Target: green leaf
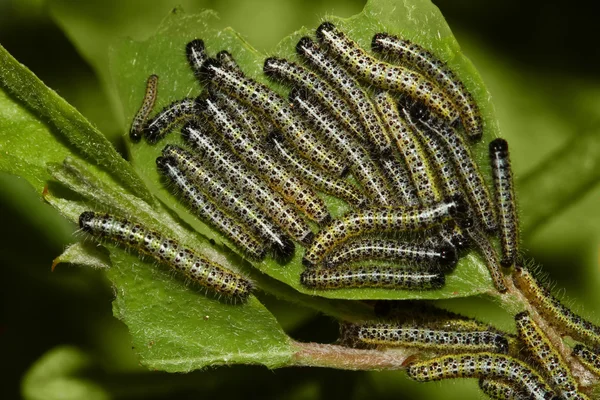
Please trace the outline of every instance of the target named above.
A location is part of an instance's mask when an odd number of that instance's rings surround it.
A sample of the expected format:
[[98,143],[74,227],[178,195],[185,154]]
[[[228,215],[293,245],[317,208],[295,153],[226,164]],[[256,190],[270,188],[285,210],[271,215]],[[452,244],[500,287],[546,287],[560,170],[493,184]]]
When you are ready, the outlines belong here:
[[109,256],[99,247],[91,243],[78,242],[70,246],[58,257],[53,260],[52,267],[53,271],[58,264],[65,263],[77,264],[77,265],[90,267],[96,269],[107,269],[111,267]]
[[52,349],[41,357],[30,369],[23,378],[22,387],[23,397],[28,400],[65,400],[74,399],[106,400],[112,397],[99,385],[81,376],[94,365],[92,358],[77,348],[64,346]]
[[[170,14],[163,22],[155,35],[143,42],[128,40],[114,48],[111,59],[111,67],[127,121],[131,120],[139,107],[144,94],[146,78],[151,74],[159,75],[159,93],[156,106],[157,110],[174,100],[199,94],[202,89],[187,65],[184,51],[186,43],[194,38],[202,38],[210,55],[224,49],[232,53],[243,70],[249,75],[280,90],[284,89],[266,80],[262,73],[262,64],[265,56],[254,49],[230,28],[215,31],[215,15],[209,11],[198,15],[187,15],[178,11]],[[498,128],[488,93],[472,64],[463,56],[439,10],[428,1],[412,0],[399,7],[396,2],[370,1],[362,13],[349,19],[328,18],[347,31],[365,47],[369,48],[371,38],[374,33],[384,31],[405,36],[433,49],[449,63],[467,85],[481,105],[486,125],[484,140],[473,148],[474,155],[489,179],[487,142],[498,135]],[[300,263],[303,252],[299,247],[294,257],[287,265],[282,266],[271,260],[252,264],[261,271],[303,293],[341,299],[437,299],[469,296],[493,291],[493,285],[486,268],[481,259],[473,252],[461,260],[455,272],[448,276],[446,286],[439,290],[425,292],[375,289],[355,289],[315,292],[302,287],[298,280],[303,268]],[[161,182],[155,166],[155,161],[166,143],[183,143],[176,131],[159,145],[151,146],[143,142],[138,144],[129,143],[134,167],[143,178],[152,192],[202,235],[235,250],[228,240],[190,214]],[[295,58],[294,45],[300,37],[314,32],[314,28],[300,31],[283,40],[276,50],[277,55]],[[345,211],[343,203],[325,196],[333,216],[339,215]]]
[[42,82],[30,71],[14,59],[4,48],[0,46],[0,101],[2,105],[0,113],[0,150],[2,154],[0,161],[0,170],[25,177],[38,189],[49,176],[44,171],[44,165],[50,161],[61,162],[68,153],[76,154],[112,174],[127,188],[134,194],[148,201],[153,200],[147,189],[129,165],[115,150],[104,136],[94,127],[75,109]]
[[[292,355],[290,341],[268,310],[254,297],[244,304],[229,304],[205,295],[200,288],[190,285],[164,268],[159,268],[119,247],[107,244],[111,261],[93,247],[82,245],[70,248],[54,262],[79,262],[93,266],[110,264],[107,275],[116,288],[116,299],[113,305],[115,315],[129,327],[134,345],[140,357],[141,363],[149,368],[175,372],[185,372],[216,364],[243,363],[258,363],[272,367],[284,365]],[[246,264],[235,255],[225,256],[207,240],[191,232],[163,209],[156,210],[136,197],[122,193],[116,185],[107,183],[80,162],[70,159],[59,165],[50,165],[49,170],[57,181],[80,195],[81,199],[54,196],[54,185],[45,193],[45,199],[70,220],[76,221],[82,212],[90,209],[90,203],[109,209],[120,215],[135,215],[136,220],[179,241],[229,269],[251,272]]]

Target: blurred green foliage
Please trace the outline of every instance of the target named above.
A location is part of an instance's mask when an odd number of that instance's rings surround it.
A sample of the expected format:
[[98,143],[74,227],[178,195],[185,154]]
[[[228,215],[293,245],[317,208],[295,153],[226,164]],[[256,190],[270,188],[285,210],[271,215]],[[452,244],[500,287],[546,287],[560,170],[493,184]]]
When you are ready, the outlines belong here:
[[[373,373],[304,369],[268,370],[258,367],[233,367],[182,375],[146,372],[138,366],[125,327],[112,316],[110,303],[114,296],[101,272],[63,266],[50,273],[51,260],[62,252],[66,244],[77,240],[72,234],[74,227],[62,219],[22,180],[3,175],[0,179],[0,198],[2,222],[0,345],[4,383],[0,390],[1,398],[18,398],[22,384],[28,398],[49,399],[51,393],[71,396],[63,398],[168,398],[248,396],[296,399],[336,397],[355,398],[389,397],[462,399],[479,398],[474,382],[448,382],[426,385],[406,381],[399,372]],[[574,140],[600,141],[600,79],[596,71],[599,56],[592,12],[581,7],[566,7],[559,1],[492,0],[483,2],[443,0],[437,2],[467,56],[474,62],[492,94],[503,136],[510,142],[515,170],[522,183],[543,162],[551,162]],[[326,12],[345,17],[361,12],[361,1],[240,0],[212,1],[133,1],[15,0],[0,2],[0,44],[99,127],[119,149],[123,149],[120,128],[123,124],[108,70],[108,45],[119,37],[130,36],[139,39],[149,36],[169,10],[180,3],[189,13],[208,8],[216,10],[224,22],[243,34],[255,48],[268,52],[280,39],[305,25],[315,25]],[[582,311],[596,321],[600,294],[600,236],[599,185],[589,182],[567,208],[525,232],[523,248],[536,259]],[[291,336],[300,340],[334,340],[336,323],[311,311],[275,300],[265,302]],[[482,300],[446,301],[449,306],[510,328],[510,319],[495,307]]]

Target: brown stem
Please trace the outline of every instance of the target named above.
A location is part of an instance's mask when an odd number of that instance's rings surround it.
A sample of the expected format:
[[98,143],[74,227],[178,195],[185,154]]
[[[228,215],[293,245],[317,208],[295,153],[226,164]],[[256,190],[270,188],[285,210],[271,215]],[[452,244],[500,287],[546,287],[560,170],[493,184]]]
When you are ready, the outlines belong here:
[[555,348],[560,354],[569,366],[571,371],[582,387],[590,386],[598,383],[599,379],[583,366],[579,360],[571,356],[571,350],[564,342],[561,335],[554,327],[550,325],[529,301],[526,297],[515,285],[512,279],[507,279],[507,291],[505,294],[497,296],[504,306],[514,314],[517,310],[513,309],[518,305],[528,311],[534,320],[540,327],[547,336]]
[[395,370],[402,369],[417,351],[409,349],[377,350],[370,350],[354,349],[338,345],[311,343],[305,343],[295,342],[296,351],[291,365],[298,366],[323,367],[350,370]]

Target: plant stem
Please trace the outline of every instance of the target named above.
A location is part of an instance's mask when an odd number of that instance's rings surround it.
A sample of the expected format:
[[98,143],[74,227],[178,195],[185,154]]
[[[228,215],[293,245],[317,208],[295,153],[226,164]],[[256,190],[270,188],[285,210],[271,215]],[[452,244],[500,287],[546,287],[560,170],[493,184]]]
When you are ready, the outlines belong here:
[[526,297],[515,285],[512,279],[507,279],[507,292],[504,294],[497,294],[496,298],[506,310],[513,314],[519,311],[525,310],[529,312],[533,319],[547,336],[555,348],[567,363],[576,379],[577,379],[582,387],[598,384],[599,378],[595,376],[589,371],[575,358],[571,356],[571,349],[566,345],[557,329],[550,325],[536,309]]
[[407,363],[418,351],[410,349],[378,350],[370,350],[354,349],[338,345],[311,343],[304,343],[296,342],[292,344],[297,348],[290,366],[304,366],[333,368],[349,370],[394,370],[403,369]]

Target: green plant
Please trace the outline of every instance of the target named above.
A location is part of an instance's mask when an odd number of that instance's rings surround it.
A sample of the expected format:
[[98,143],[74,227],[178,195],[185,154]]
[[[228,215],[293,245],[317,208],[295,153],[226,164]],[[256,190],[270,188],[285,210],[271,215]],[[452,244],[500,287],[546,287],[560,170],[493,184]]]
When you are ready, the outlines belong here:
[[[262,290],[279,298],[313,308],[340,319],[357,320],[369,317],[371,311],[361,303],[342,301],[381,298],[400,298],[397,292],[368,290],[335,292],[330,300],[312,296],[298,284],[299,255],[286,270],[267,263],[255,266],[267,275],[261,274],[220,245],[220,237],[180,210],[169,210],[176,201],[158,183],[153,163],[160,149],[143,145],[132,149],[131,165],[121,159],[99,132],[74,109],[3,52],[1,82],[6,110],[10,110],[16,123],[2,132],[8,136],[26,129],[30,135],[17,134],[2,142],[5,157],[1,160],[2,169],[26,178],[38,191],[47,190],[44,197],[72,221],[92,202],[124,215],[132,215],[158,230],[171,233],[198,250],[214,254],[223,263],[235,264],[254,277]],[[254,299],[244,306],[234,307],[217,304],[186,288],[168,274],[141,264],[139,260],[116,247],[109,246],[109,255],[87,244],[75,244],[56,261],[107,267],[106,273],[117,289],[115,312],[129,327],[143,363],[148,367],[169,371],[185,371],[223,363],[258,363],[273,367],[289,365],[315,365],[356,368],[356,359],[332,362],[330,356],[344,356],[343,349],[301,344],[290,340],[261,302]],[[228,48],[248,72],[257,75],[262,56],[252,49],[231,30],[225,30],[218,38],[210,23],[210,13],[199,16],[180,16],[179,10],[167,19],[155,37],[144,43],[124,42],[113,50],[112,69],[125,116],[133,115],[146,76],[160,68],[161,80],[175,82],[182,79],[183,85],[160,91],[164,100],[182,97],[193,80],[182,59],[182,45],[193,36],[204,37],[211,51]],[[562,207],[584,187],[597,179],[597,169],[562,168],[587,154],[589,159],[597,159],[596,137],[591,135],[554,158],[551,170],[542,167],[521,188],[519,195],[524,208],[530,201],[545,207],[531,207],[523,223],[525,230]],[[401,25],[395,13],[369,13],[339,24],[349,24],[357,36],[364,35],[363,41],[374,24],[386,31],[394,31],[394,26],[401,26],[404,34],[417,34],[443,54],[455,54],[457,70],[479,84],[480,80],[472,65],[458,54],[458,48],[447,26],[435,8],[426,2],[415,2],[419,7],[419,15],[430,17],[426,30],[410,17]],[[511,312],[523,307],[510,296],[496,296],[480,258],[469,256],[461,262],[452,282],[443,289],[429,293],[400,292],[403,298],[427,298],[438,299],[486,294],[507,305]],[[482,102],[488,123],[495,125],[495,118],[482,88],[477,95]],[[301,32],[283,41],[276,53],[287,56]],[[362,369],[381,368],[387,360],[365,357]],[[486,149],[480,146],[477,152],[478,161],[485,166]],[[404,360],[400,352],[394,359],[391,366],[399,366]],[[387,4],[373,3],[369,7],[386,9]],[[78,195],[63,195],[64,186]],[[170,329],[176,325],[181,329],[176,336]],[[556,182],[562,182],[560,193],[555,192]],[[173,353],[186,355],[179,358],[165,357]],[[488,137],[498,132],[495,127],[488,132]],[[129,61],[134,59],[142,61],[132,66]],[[329,199],[333,208],[337,206],[334,199]]]

